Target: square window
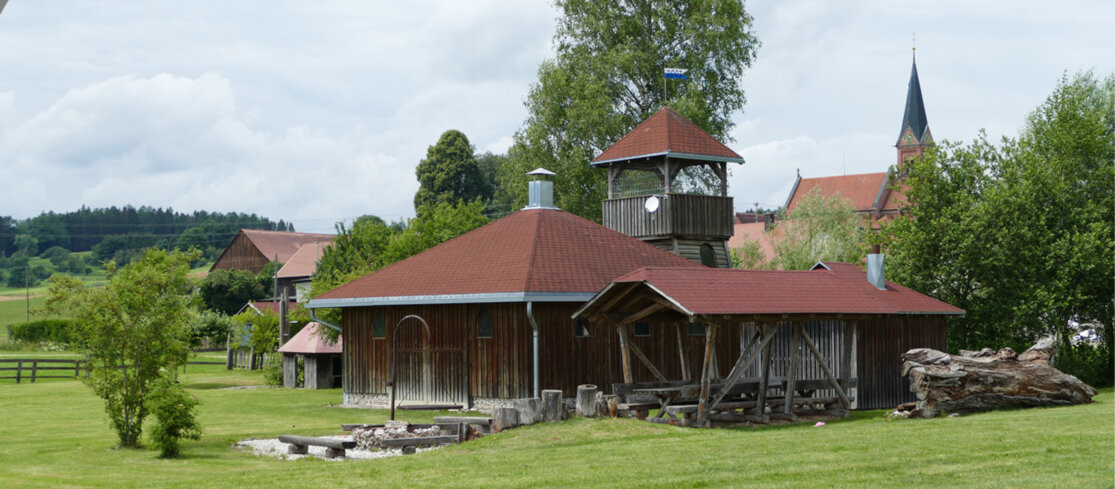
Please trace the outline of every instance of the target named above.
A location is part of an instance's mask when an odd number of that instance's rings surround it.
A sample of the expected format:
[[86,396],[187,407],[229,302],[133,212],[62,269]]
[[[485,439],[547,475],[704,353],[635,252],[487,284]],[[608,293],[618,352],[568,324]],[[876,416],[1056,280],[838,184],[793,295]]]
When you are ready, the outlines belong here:
[[634,324],[634,335],[638,337],[643,337],[650,336],[650,323],[644,322],[638,322]]
[[691,336],[705,336],[705,328],[703,324],[698,322],[692,322],[688,324],[688,334]]
[[577,319],[574,326],[575,330],[575,337],[582,338],[590,337],[591,335],[589,329],[589,322],[584,319]]

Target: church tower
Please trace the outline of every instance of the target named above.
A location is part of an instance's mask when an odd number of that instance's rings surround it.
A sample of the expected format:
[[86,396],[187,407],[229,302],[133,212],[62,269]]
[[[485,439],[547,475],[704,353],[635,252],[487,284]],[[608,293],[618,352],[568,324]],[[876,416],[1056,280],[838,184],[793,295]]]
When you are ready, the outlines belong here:
[[743,158],[669,107],[664,107],[594,159],[591,165],[595,168],[606,168],[608,172],[608,199],[603,202],[603,225],[709,267],[730,268],[727,240],[733,235],[733,199],[727,195],[727,163],[744,163]]
[[897,166],[900,171],[906,162],[921,155],[934,143],[929,129],[918,76],[915,57],[913,62],[902,125],[898,140],[896,144],[897,152]]

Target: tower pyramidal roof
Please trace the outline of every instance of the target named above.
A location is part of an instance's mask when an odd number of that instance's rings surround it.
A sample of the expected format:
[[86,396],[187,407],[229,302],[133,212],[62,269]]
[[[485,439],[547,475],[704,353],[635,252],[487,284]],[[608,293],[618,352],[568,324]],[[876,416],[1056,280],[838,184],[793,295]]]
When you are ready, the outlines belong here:
[[910,79],[908,85],[908,90],[902,124],[897,145],[903,144],[903,136],[908,128],[910,129],[914,138],[916,143],[926,143],[926,136],[928,132],[928,124],[918,76],[915,57],[913,61]]

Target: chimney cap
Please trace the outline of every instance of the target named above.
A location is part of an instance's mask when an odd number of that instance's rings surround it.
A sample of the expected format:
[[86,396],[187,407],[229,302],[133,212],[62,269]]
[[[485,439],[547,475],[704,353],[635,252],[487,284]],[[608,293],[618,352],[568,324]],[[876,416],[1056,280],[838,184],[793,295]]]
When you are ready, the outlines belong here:
[[540,167],[525,174],[533,176],[555,176],[556,173]]

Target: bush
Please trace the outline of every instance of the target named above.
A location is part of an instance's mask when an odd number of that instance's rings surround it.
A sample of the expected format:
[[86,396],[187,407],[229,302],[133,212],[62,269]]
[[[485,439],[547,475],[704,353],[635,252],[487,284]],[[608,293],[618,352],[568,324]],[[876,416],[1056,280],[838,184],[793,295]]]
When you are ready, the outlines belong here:
[[58,344],[71,344],[76,342],[76,325],[74,321],[69,319],[45,319],[13,324],[9,326],[9,338],[13,341],[32,343],[42,343],[46,342]]
[[266,386],[283,386],[283,373],[281,368],[277,367],[269,367],[263,370],[263,381]]
[[1059,347],[1055,363],[1057,368],[1063,372],[1075,376],[1083,382],[1094,387],[1108,387],[1115,384],[1115,372],[1112,367],[1112,356],[1105,348],[1087,343],[1081,343],[1074,345],[1063,345]]
[[233,320],[221,313],[207,310],[200,313],[190,324],[190,344],[192,348],[205,347],[211,347],[225,344],[229,333],[232,331],[234,324]]
[[147,408],[156,418],[155,426],[150,430],[149,435],[152,441],[160,449],[162,458],[176,457],[179,453],[179,440],[184,438],[194,440],[200,439],[201,429],[196,420],[194,411],[199,401],[186,393],[182,386],[165,374],[155,380],[147,398]]

